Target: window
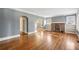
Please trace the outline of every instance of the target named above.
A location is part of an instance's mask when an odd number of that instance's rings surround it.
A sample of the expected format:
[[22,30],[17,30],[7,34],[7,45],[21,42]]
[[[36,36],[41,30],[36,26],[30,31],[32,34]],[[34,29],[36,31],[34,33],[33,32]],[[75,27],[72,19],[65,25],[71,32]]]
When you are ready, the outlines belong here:
[[73,25],[75,25],[75,16],[73,15],[71,16],[67,16],[66,19],[66,24]]

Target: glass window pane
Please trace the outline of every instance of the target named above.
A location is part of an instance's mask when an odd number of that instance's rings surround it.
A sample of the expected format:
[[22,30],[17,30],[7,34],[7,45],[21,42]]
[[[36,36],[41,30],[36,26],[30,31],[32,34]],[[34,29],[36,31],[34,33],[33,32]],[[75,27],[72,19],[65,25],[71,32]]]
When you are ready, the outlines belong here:
[[75,16],[67,16],[66,19],[66,24],[75,25]]

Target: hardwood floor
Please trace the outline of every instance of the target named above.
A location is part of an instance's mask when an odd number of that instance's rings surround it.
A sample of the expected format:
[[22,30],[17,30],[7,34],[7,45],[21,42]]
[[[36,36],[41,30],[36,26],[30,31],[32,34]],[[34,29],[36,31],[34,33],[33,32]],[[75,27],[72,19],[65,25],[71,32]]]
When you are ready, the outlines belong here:
[[0,50],[77,50],[78,49],[78,45],[77,40],[78,38],[76,34],[61,33],[59,32],[41,32],[43,31],[35,33],[28,35],[21,35],[20,37],[7,40],[3,41],[0,42]]

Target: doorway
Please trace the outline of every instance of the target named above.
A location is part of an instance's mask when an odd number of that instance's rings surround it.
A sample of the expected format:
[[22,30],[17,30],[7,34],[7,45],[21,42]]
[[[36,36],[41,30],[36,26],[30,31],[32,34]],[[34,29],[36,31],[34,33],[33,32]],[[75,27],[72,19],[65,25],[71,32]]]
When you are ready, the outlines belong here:
[[28,34],[28,17],[24,16],[21,16],[20,19],[20,34],[24,35],[27,34]]

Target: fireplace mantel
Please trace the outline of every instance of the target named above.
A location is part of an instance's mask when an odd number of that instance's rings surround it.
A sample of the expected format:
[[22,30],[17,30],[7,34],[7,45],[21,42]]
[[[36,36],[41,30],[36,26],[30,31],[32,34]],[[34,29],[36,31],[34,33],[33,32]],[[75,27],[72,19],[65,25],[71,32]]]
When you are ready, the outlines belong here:
[[65,23],[61,22],[53,22],[51,25],[51,31],[58,32],[65,32]]
[[66,23],[64,22],[51,22],[54,23]]

